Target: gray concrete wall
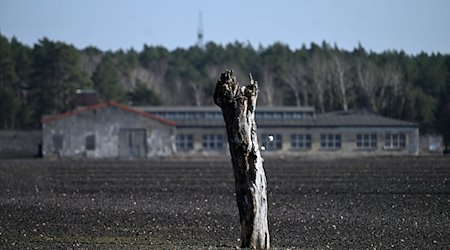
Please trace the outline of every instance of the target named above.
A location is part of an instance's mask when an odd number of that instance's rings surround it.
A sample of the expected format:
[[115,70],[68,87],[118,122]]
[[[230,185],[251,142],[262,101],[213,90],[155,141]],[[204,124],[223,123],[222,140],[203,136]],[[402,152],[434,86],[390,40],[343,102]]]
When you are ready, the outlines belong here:
[[39,130],[24,131],[10,130],[0,130],[0,158],[21,158],[38,157],[40,153],[39,152],[40,146],[42,143],[42,132]]
[[[172,154],[174,149],[174,139],[175,129],[171,126],[167,125],[155,120],[112,106],[100,109],[82,112],[76,115],[67,116],[60,119],[43,124],[43,156],[63,156],[101,158],[115,158],[119,156],[119,131],[122,129],[145,129],[147,133],[147,157]],[[86,150],[85,143],[86,137],[90,135],[95,135],[95,150]],[[62,150],[56,150],[53,141],[53,135],[63,135],[63,146]]]
[[441,135],[421,135],[419,139],[420,150],[420,154],[429,154],[427,155],[434,154],[442,154],[444,149],[443,139]]

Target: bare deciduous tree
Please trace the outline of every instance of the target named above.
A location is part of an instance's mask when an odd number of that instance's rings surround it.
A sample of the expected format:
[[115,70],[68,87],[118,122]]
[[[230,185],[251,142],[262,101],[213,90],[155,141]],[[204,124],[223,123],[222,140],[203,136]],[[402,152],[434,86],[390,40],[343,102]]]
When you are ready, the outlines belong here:
[[378,112],[378,108],[375,102],[376,94],[376,75],[377,69],[373,64],[369,62],[365,62],[362,60],[357,60],[356,65],[356,73],[358,81],[361,87],[364,91],[367,98],[369,98],[368,102],[370,103],[370,107],[372,111]]
[[308,95],[309,90],[306,79],[306,72],[305,68],[298,64],[288,64],[283,67],[283,72],[281,76],[282,79],[294,96],[296,106],[302,106],[302,105],[306,106],[309,104]]
[[262,100],[267,106],[272,106],[276,105],[276,93],[275,89],[276,89],[274,75],[266,66],[263,70],[262,75],[263,81],[263,85],[261,86]]
[[342,58],[335,54],[333,54],[332,58],[334,65],[334,80],[336,83],[340,99],[340,103],[344,111],[348,111],[348,103],[347,88],[345,78],[346,67],[347,67],[346,63]]
[[201,88],[200,84],[192,81],[188,81],[187,84],[191,89],[194,96],[195,104],[197,106],[201,106],[202,104],[202,97],[204,92]]
[[312,59],[308,63],[308,67],[310,72],[311,78],[313,85],[313,93],[312,95],[315,101],[316,105],[319,109],[320,113],[325,112],[325,102],[324,97],[326,80],[327,76],[327,66],[324,61],[321,57],[317,55],[313,55]]
[[392,98],[399,97],[402,89],[402,75],[395,65],[385,65],[381,70],[380,75],[380,79],[377,93],[378,91],[377,105],[380,110],[384,110],[389,109],[389,102]]

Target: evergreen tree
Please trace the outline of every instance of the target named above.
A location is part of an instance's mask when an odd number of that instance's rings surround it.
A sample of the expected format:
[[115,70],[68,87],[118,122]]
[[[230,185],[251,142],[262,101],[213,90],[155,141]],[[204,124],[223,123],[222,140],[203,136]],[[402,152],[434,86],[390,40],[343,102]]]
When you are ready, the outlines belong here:
[[32,68],[31,48],[20,43],[14,36],[11,40],[11,49],[12,53],[15,63],[14,67],[17,78],[14,87],[14,94],[19,100],[20,106],[19,110],[16,115],[15,128],[29,128],[32,124],[32,108],[28,101],[28,93],[27,91],[29,87]]
[[17,80],[17,76],[14,69],[14,62],[12,53],[10,45],[8,39],[0,34],[0,128],[5,129],[13,129],[15,126],[15,118],[20,107],[20,103],[17,97],[14,92],[14,84]]
[[113,60],[113,54],[107,53],[101,60],[92,76],[92,80],[94,84],[94,87],[98,92],[102,100],[112,100],[119,101],[123,100],[126,96],[126,92],[124,87],[121,81],[121,77],[120,73]]
[[352,51],[346,51],[326,43],[305,45],[294,51],[284,44],[279,43],[255,49],[249,44],[238,42],[222,45],[208,42],[203,50],[195,46],[186,49],[180,48],[170,51],[160,46],[145,46],[140,53],[131,49],[127,51],[104,52],[91,46],[79,51],[72,46],[61,42],[53,42],[44,38],[31,49],[23,45],[14,38],[10,41],[0,34],[0,129],[37,127],[42,115],[61,112],[72,108],[71,102],[76,88],[95,87],[103,100],[131,101],[140,105],[157,105],[163,103],[169,105],[212,105],[211,97],[219,73],[231,68],[238,79],[246,79],[249,71],[260,84],[260,105],[314,105],[318,113],[342,109],[367,108],[387,116],[417,122],[423,132],[446,134],[450,130],[446,122],[450,76],[449,55],[431,54],[408,55],[401,51],[369,52],[360,44]]
[[141,106],[148,105],[162,105],[163,103],[160,97],[154,91],[150,89],[144,84],[138,80],[136,84],[135,89],[129,94],[130,100],[131,101],[133,105],[137,105]]
[[31,77],[30,85],[29,89],[30,93],[30,103],[34,108],[34,119],[36,128],[42,115],[52,114],[66,111],[73,108],[73,101],[76,89],[89,86],[90,82],[86,75],[81,69],[80,58],[77,50],[72,46],[59,42],[53,42],[45,38],[33,47],[33,71]]

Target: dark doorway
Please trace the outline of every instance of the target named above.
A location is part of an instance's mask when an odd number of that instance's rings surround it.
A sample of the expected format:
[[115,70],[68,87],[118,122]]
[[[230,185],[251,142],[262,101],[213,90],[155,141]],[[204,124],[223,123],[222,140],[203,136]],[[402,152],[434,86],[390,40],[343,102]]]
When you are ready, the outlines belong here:
[[119,158],[142,158],[146,157],[147,152],[146,129],[121,129],[119,133]]

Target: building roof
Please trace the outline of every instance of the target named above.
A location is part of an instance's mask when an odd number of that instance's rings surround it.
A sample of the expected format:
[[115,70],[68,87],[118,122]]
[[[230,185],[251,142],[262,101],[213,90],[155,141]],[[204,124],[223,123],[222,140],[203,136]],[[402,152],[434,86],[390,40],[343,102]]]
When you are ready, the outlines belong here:
[[[343,111],[318,114],[315,116],[307,116],[300,119],[296,118],[297,119],[275,119],[273,118],[269,119],[257,118],[256,120],[258,127],[418,127],[413,123],[386,117],[364,110],[352,110],[350,111]],[[221,127],[225,126],[223,119],[174,119],[176,122],[178,127]]]
[[[212,105],[210,106],[133,106],[133,108],[143,111],[150,112],[178,112],[176,111],[183,112],[221,112],[221,110],[218,106]],[[295,106],[263,106],[259,107],[258,105],[256,112],[265,112],[286,111],[313,112],[315,111],[314,107],[310,106],[303,106],[299,107]]]
[[151,113],[142,111],[117,102],[109,101],[104,103],[100,103],[77,109],[63,113],[52,115],[44,116],[41,121],[42,123],[46,123],[58,120],[67,117],[77,115],[84,112],[101,109],[112,106],[126,111],[138,115],[151,119],[158,121],[167,125],[174,126],[178,125],[174,121],[168,120],[159,116],[155,115]]
[[385,117],[366,110],[355,110],[343,111],[331,112],[318,115],[317,114],[316,121],[317,126],[329,127],[327,126],[340,127],[362,127],[360,126],[369,127],[417,127],[414,123],[391,118]]

